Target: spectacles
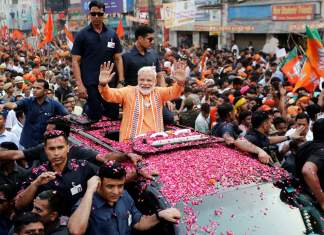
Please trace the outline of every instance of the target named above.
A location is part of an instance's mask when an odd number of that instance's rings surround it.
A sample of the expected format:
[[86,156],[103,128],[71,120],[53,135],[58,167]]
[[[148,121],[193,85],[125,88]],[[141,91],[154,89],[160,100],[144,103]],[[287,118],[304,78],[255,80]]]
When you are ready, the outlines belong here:
[[97,15],[99,17],[101,17],[105,14],[102,12],[90,12],[91,17],[92,16],[96,16]]

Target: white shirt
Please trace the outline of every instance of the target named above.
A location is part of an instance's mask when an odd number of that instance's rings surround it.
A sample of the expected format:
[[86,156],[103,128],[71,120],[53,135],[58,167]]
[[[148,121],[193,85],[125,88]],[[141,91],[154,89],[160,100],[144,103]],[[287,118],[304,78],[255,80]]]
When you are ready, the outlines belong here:
[[210,117],[209,115],[207,119],[201,114],[203,113],[199,113],[198,117],[196,118],[195,125],[195,130],[206,134],[209,132],[210,121]]
[[[16,136],[17,140],[20,141],[20,138],[23,126],[18,120],[17,123],[12,127],[11,132],[12,133]],[[19,149],[23,149],[23,146],[19,144],[18,147]]]
[[15,125],[19,122],[18,121],[16,117],[16,114],[14,110],[10,110],[7,115],[5,126],[6,129],[12,129],[14,125]]
[[4,142],[12,142],[16,144],[18,148],[19,146],[19,142],[15,134],[12,133],[6,130],[1,134],[0,135],[0,144]]

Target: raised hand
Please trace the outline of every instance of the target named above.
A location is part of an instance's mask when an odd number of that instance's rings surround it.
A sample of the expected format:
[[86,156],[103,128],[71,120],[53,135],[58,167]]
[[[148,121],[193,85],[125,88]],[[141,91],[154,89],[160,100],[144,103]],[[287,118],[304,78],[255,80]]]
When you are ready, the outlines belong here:
[[175,62],[174,65],[175,71],[174,69],[173,78],[178,82],[176,83],[181,84],[183,85],[185,83],[186,79],[186,75],[185,71],[187,64],[186,66],[186,62],[182,61],[178,61],[180,62]]
[[104,86],[110,82],[114,76],[115,74],[115,72],[112,73],[114,67],[114,63],[111,63],[109,60],[108,62],[104,62],[100,67],[99,84],[103,86]]
[[87,182],[87,190],[92,192],[92,193],[96,192],[96,191],[98,188],[101,182],[100,178],[98,176],[94,176],[90,178]]
[[36,180],[34,181],[37,186],[40,186],[46,184],[52,180],[53,180],[57,177],[56,176],[55,172],[47,171],[48,172],[44,172],[36,178]]

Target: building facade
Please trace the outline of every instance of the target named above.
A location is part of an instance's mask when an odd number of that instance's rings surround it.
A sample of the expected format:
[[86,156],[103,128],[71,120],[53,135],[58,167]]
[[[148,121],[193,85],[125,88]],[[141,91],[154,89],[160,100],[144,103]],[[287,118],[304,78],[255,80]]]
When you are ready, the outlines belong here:
[[[193,45],[202,47],[206,46],[214,48],[229,48],[233,40],[238,44],[240,48],[246,48],[251,40],[255,49],[262,49],[263,45],[272,37],[276,37],[282,46],[286,46],[291,37],[304,33],[306,24],[312,27],[316,27],[321,31],[324,27],[323,12],[324,6],[324,0],[215,0],[210,6],[206,5],[206,0],[203,6],[199,6],[199,0],[193,0],[197,6],[197,13],[194,22],[184,25],[173,27],[169,29],[170,44],[174,46],[181,46],[183,41],[192,42]],[[204,20],[199,20],[199,15],[205,16]],[[214,41],[211,40],[214,36]]]

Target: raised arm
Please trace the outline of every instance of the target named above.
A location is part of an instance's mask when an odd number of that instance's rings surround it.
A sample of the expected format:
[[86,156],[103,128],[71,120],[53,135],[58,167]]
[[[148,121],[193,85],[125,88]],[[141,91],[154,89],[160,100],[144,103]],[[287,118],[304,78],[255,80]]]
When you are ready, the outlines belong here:
[[176,82],[170,87],[167,87],[159,88],[160,95],[163,102],[170,100],[172,100],[180,96],[184,89],[184,87],[186,80],[185,70],[186,66],[185,62],[184,62],[180,61],[182,62],[177,62],[173,65],[175,65],[175,71],[173,77]]
[[117,103],[123,103],[123,101],[125,97],[125,89],[128,89],[126,88],[110,88],[108,84],[111,81],[115,74],[115,72],[112,72],[114,67],[114,63],[110,63],[110,61],[108,61],[101,65],[100,69],[99,82],[99,91],[103,99],[108,102]]
[[93,196],[97,189],[99,184],[100,184],[100,179],[98,176],[94,176],[88,180],[87,185],[87,189],[85,194],[81,200],[81,202],[77,209],[75,211],[71,216],[68,223],[68,229],[70,234],[74,235],[78,235],[85,234],[86,231],[88,226],[91,210],[93,198]]
[[16,197],[15,205],[17,209],[22,209],[26,207],[32,203],[40,186],[46,184],[50,181],[56,179],[55,172],[49,172],[49,171],[43,173],[36,178],[36,180],[32,181],[32,183],[22,192]]

